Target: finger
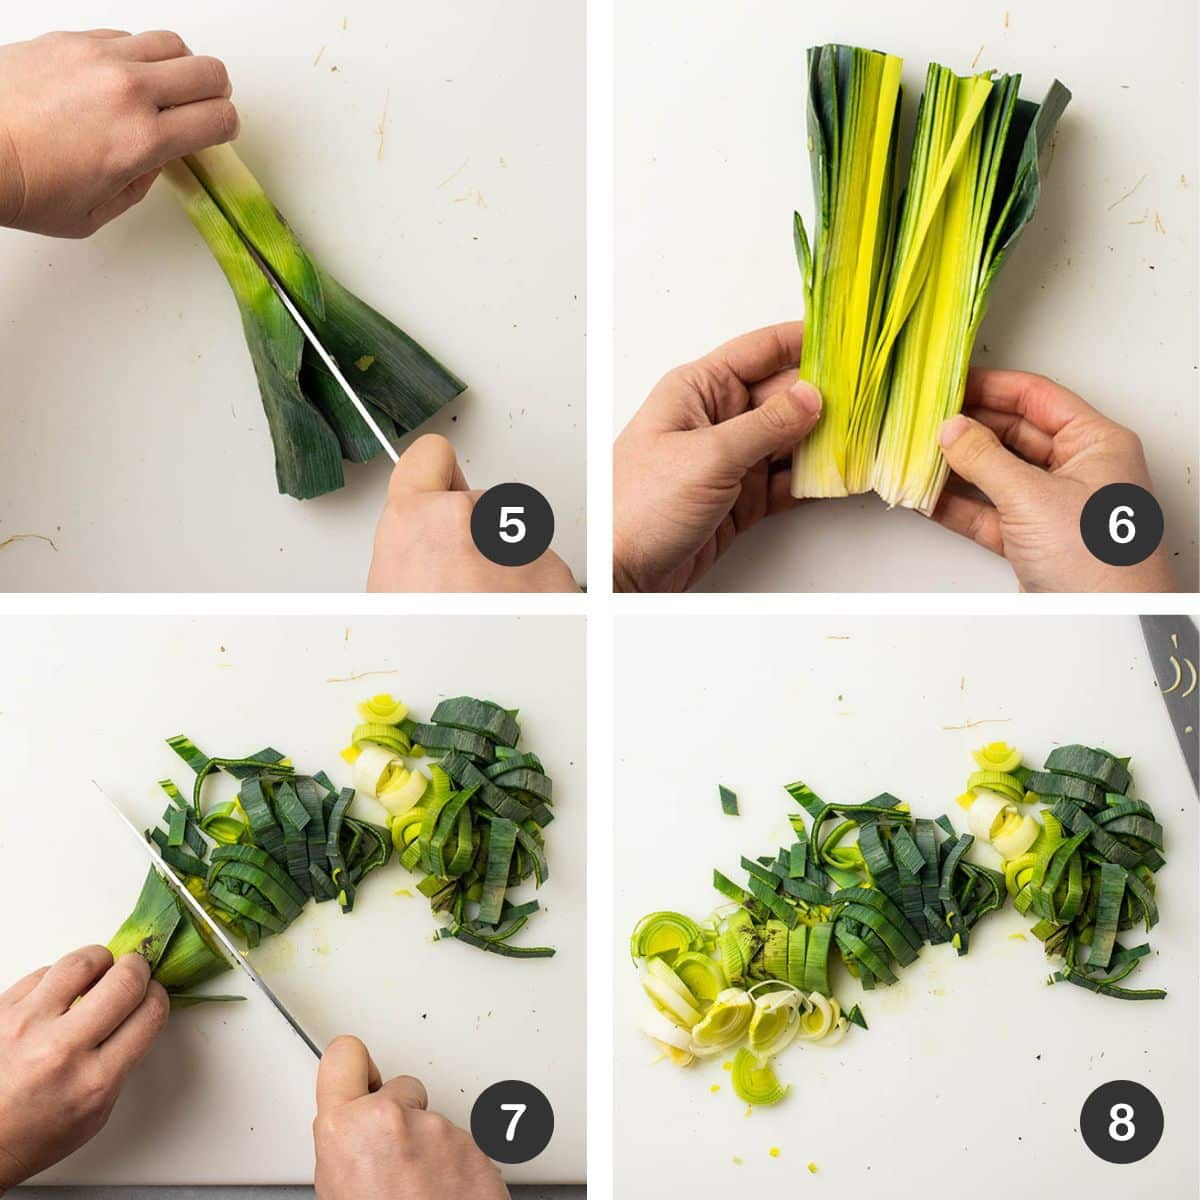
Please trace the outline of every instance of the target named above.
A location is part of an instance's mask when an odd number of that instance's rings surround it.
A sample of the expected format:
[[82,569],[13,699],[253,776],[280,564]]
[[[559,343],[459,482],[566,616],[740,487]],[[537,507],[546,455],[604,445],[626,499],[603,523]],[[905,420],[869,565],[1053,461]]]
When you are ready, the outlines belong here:
[[1041,467],[1049,467],[1054,448],[1054,439],[1018,413],[1007,413],[985,408],[973,408],[966,411],[968,416],[991,429],[1002,443],[1028,462]]
[[154,160],[146,164],[146,169],[162,166],[165,162],[194,153],[200,150],[232,141],[237,137],[240,127],[240,120],[236,109],[230,100],[225,98],[213,98],[162,110],[158,115],[159,137]]
[[1079,396],[1044,376],[1014,371],[975,368],[969,372],[965,396],[965,406],[1019,414],[1048,435],[1055,436],[1071,421],[1082,416],[1096,415],[1097,411]]
[[129,953],[121,956],[103,976],[63,1017],[64,1028],[79,1045],[97,1046],[117,1030],[143,1002],[149,986],[151,973],[148,963],[137,953]]
[[804,322],[788,322],[763,328],[727,342],[706,356],[726,366],[745,383],[752,384],[788,367],[797,368],[801,357]]
[[59,1015],[67,1011],[73,1003],[113,966],[112,954],[104,947],[90,944],[62,957],[48,969],[42,979],[27,997],[25,1002],[49,1014]]
[[938,436],[943,452],[952,470],[985,493],[997,507],[1016,502],[1041,480],[1041,472],[1035,467],[1023,461],[1003,447],[993,430],[961,414],[943,423]]
[[2,993],[0,993],[0,1005],[14,1005],[31,993],[50,968],[47,966],[43,966],[19,980]]
[[364,1043],[356,1037],[345,1035],[336,1038],[330,1043],[322,1057],[317,1076],[316,1095],[318,1111],[338,1106],[366,1095],[371,1091],[372,1061]]
[[985,502],[949,491],[944,491],[932,515],[932,520],[1001,556],[1004,551],[999,511]]
[[468,490],[468,485],[459,467],[453,446],[447,439],[438,435],[430,434],[417,438],[401,456],[393,470],[388,489],[389,497],[414,493]]
[[94,232],[121,215],[144,199],[159,174],[159,168],[143,174],[129,184],[110,200],[94,209],[89,218],[89,232]]
[[109,40],[117,38],[131,37],[130,31],[110,29],[95,29],[93,30],[84,31],[84,35],[99,40]]
[[425,1087],[419,1079],[411,1076],[399,1076],[389,1080],[382,1085],[379,1094],[388,1097],[402,1108],[425,1110],[428,1105],[428,1097]]
[[144,62],[157,62],[189,55],[190,50],[179,35],[170,31],[148,31],[130,37],[117,47],[120,54],[130,60]]
[[743,471],[781,450],[795,445],[809,433],[819,419],[822,399],[814,387],[798,379],[788,391],[778,393],[763,404],[717,425],[705,434],[718,442],[730,463]]
[[207,56],[185,56],[185,57],[150,63],[136,69],[147,82],[150,94],[161,109],[214,98],[229,98],[232,94],[232,87],[226,67],[218,58]]
[[144,998],[133,1011],[97,1049],[106,1074],[120,1081],[142,1059],[165,1028],[169,1016],[170,1004],[167,992],[157,981],[150,980]]

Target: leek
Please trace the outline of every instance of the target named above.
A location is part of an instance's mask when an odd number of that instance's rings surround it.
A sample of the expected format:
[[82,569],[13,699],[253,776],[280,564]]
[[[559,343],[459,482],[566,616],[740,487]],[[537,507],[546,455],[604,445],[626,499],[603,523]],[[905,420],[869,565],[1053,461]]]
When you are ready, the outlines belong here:
[[792,492],[797,497],[843,496],[875,489],[887,503],[932,512],[949,471],[936,441],[940,424],[960,410],[970,355],[998,271],[1036,208],[1041,185],[1039,158],[1071,96],[1057,81],[1040,106],[1018,100],[1020,76],[957,76],[945,67],[931,64],[919,110],[903,203],[895,198],[901,103],[900,58],[847,46],[825,45],[808,52],[808,123],[817,221],[811,242],[800,216],[795,216],[795,245],[804,281],[806,330],[799,372],[824,395],[823,421],[794,454]]
[[164,169],[187,214],[206,241],[234,291],[274,445],[278,491],[306,500],[344,486],[342,459],[363,463],[382,450],[371,431],[306,341],[241,239],[248,241],[267,264],[351,383],[386,436],[396,438],[418,426],[465,389],[465,385],[401,330],[354,295],[314,262],[233,148],[224,145],[172,163]]

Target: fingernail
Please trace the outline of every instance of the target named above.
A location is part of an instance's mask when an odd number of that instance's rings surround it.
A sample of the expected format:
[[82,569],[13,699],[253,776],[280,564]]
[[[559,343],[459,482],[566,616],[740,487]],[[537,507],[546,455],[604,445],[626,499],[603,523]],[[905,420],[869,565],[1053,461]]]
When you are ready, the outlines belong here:
[[951,446],[967,431],[971,424],[970,419],[960,413],[942,424],[939,433],[939,442],[944,449]]
[[803,380],[798,380],[791,385],[789,392],[792,398],[796,400],[800,408],[809,416],[817,416],[822,410],[822,398],[819,391],[811,384]]

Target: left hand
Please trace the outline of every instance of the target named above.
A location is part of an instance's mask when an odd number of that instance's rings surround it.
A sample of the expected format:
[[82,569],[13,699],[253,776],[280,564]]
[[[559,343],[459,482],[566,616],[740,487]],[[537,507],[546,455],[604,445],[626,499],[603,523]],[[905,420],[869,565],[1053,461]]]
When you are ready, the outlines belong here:
[[169,1003],[165,989],[151,978],[147,962],[136,954],[123,955],[115,964],[106,947],[85,946],[20,980],[0,996],[0,1195],[70,1154],[91,1139],[104,1126],[114,1106],[124,1079],[149,1049],[167,1022]]
[[617,591],[681,591],[693,585],[731,545],[736,537],[765,517],[796,505],[790,494],[791,450],[815,427],[821,413],[821,397],[814,387],[798,378],[804,323],[793,322],[765,328],[732,340],[701,359],[670,372],[657,385],[615,443],[613,484],[614,586]]

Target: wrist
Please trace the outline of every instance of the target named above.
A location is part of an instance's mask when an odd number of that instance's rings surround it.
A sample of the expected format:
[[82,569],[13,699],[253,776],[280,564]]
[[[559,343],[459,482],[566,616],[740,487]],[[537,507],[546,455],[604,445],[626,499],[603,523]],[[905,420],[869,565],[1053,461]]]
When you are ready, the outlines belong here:
[[623,547],[623,539],[614,530],[613,551],[613,587],[615,592],[622,593],[635,593],[641,590],[636,583],[633,572],[627,567],[628,557]]

